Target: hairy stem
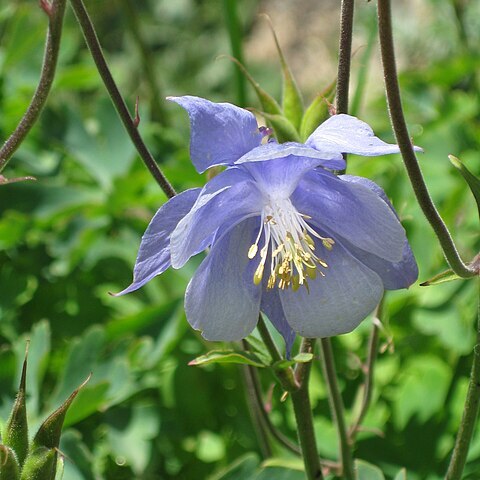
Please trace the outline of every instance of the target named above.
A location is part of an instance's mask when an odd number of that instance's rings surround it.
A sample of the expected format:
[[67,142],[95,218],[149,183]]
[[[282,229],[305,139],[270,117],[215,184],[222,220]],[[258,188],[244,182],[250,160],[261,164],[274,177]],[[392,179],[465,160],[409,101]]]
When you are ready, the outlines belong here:
[[49,18],[49,24],[47,34],[42,68],[39,82],[28,108],[15,130],[0,149],[0,173],[4,169],[9,160],[21,144],[37,120],[47,100],[55,75],[58,59],[66,0],[53,0],[51,4],[41,4]]
[[472,438],[480,404],[480,278],[478,281],[478,310],[477,314],[478,318],[477,329],[477,343],[474,348],[471,372],[463,414],[454,449],[446,475],[445,480],[461,480],[463,471],[466,463],[469,448]]
[[418,202],[423,212],[433,229],[443,250],[445,256],[452,270],[458,275],[465,278],[471,277],[475,275],[474,271],[464,264],[457,251],[456,247],[446,226],[438,212],[430,196],[417,160],[409,135],[403,111],[396,67],[392,29],[390,0],[378,0],[378,15],[379,35],[387,98],[390,117],[394,133],[402,155],[407,172]]
[[144,142],[138,130],[138,122],[133,119],[121,95],[108,67],[93,25],[90,19],[82,0],[70,0],[70,2],[83,33],[88,47],[101,77],[124,126],[144,163],[165,194],[170,198],[175,195],[175,191],[161,171]]
[[333,351],[330,338],[321,338],[321,344],[322,358],[323,360],[322,365],[329,393],[329,400],[333,419],[336,425],[339,439],[340,448],[343,470],[343,475],[346,480],[355,480],[355,475],[351,447],[348,436],[345,417],[343,400],[339,388],[337,380]]
[[342,0],[341,5],[340,41],[339,46],[339,57],[337,81],[336,113],[348,113],[349,89],[351,62],[353,28],[354,8],[354,0]]

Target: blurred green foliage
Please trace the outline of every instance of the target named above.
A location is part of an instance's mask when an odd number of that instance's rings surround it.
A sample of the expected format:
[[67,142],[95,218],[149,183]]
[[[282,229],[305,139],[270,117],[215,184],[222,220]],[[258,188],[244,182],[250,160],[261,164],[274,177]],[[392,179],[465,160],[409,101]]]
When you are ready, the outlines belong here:
[[[168,271],[135,294],[113,299],[107,292],[122,290],[129,282],[140,238],[150,218],[165,198],[137,156],[109,101],[72,14],[68,10],[57,77],[46,110],[4,173],[7,177],[34,175],[38,181],[0,186],[0,416],[5,422],[19,381],[26,339],[30,339],[28,411],[33,428],[93,371],[93,375],[68,412],[60,450],[67,455],[64,480],[165,479],[256,480],[303,478],[287,452],[275,446],[275,456],[283,460],[259,470],[263,458],[250,420],[239,367],[234,365],[187,366],[189,361],[220,345],[207,343],[187,325],[182,308],[183,292],[199,259],[193,259],[182,271]],[[462,411],[475,336],[475,282],[454,282],[427,288],[416,287],[386,295],[387,319],[375,375],[374,398],[355,452],[368,479],[383,478],[370,464],[377,465],[388,479],[437,480],[444,473]],[[165,94],[196,94],[210,99],[235,102],[235,70],[229,62],[215,57],[231,51],[221,3],[190,0],[131,3],[126,0],[87,3],[114,75],[131,109],[139,95],[142,135],[177,190],[203,185],[205,179],[194,171],[188,156],[188,122],[183,112],[163,101]],[[401,52],[413,62],[402,62],[401,82],[408,121],[415,143],[426,150],[419,158],[432,194],[467,260],[480,250],[476,205],[465,183],[447,159],[448,153],[458,156],[475,176],[480,174],[480,137],[479,42],[474,16],[479,2],[467,8],[459,1],[427,2],[432,7],[417,36],[430,36],[442,26],[447,34],[412,55],[407,16],[397,19]],[[38,78],[47,21],[43,12],[31,2],[21,0],[0,6],[0,139],[6,139],[27,107]],[[349,173],[370,177],[382,185],[401,215],[419,264],[421,282],[446,268],[441,252],[415,201],[399,156],[375,159],[350,157]],[[392,141],[379,72],[374,68],[378,51],[373,47],[354,65],[352,80],[359,116],[370,123],[381,138]],[[353,333],[334,340],[337,365],[349,419],[359,407],[362,373],[371,321],[367,321]],[[329,459],[338,458],[337,442],[319,365],[312,371],[312,397],[320,454]],[[257,63],[245,59],[255,76],[279,101],[280,69],[277,61]],[[272,421],[294,440],[294,417],[277,388],[272,393]],[[242,0],[239,12],[246,40],[259,21],[257,2]],[[480,438],[477,433],[471,449],[465,479],[480,479]],[[358,31],[369,34],[375,6],[367,2],[358,5]],[[319,77],[317,91],[321,91],[335,79]],[[251,89],[247,105],[260,108]],[[265,390],[275,381],[261,372]],[[297,50],[285,50],[287,61]]]

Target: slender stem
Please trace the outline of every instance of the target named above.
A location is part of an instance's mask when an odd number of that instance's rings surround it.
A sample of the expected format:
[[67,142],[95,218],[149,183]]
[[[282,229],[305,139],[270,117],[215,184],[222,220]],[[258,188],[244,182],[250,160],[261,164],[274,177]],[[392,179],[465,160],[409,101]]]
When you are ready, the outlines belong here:
[[70,0],[70,2],[83,33],[88,47],[102,79],[124,126],[144,163],[154,178],[167,196],[171,198],[175,195],[175,191],[161,171],[144,142],[137,128],[138,125],[132,117],[120,93],[108,67],[93,25],[86,10],[82,0]]
[[339,46],[339,58],[337,84],[336,107],[337,113],[348,113],[349,87],[352,44],[354,9],[354,0],[342,0],[341,5],[340,41]]
[[[238,17],[237,8],[237,0],[223,0],[224,9],[231,48],[232,56],[238,60],[242,64],[244,63],[243,59],[242,44],[242,36],[241,25]],[[246,102],[246,84],[245,77],[238,65],[234,65],[235,73],[237,97],[237,101],[240,106],[245,106]]]
[[252,421],[253,426],[255,430],[261,452],[264,458],[268,458],[272,456],[272,452],[260,409],[263,409],[263,406],[259,404],[256,389],[253,378],[253,367],[249,366],[243,366],[242,370],[244,382],[246,390],[247,403]]
[[155,59],[150,49],[143,38],[138,18],[138,7],[133,0],[123,0],[126,14],[125,17],[131,31],[132,36],[136,44],[140,54],[143,70],[151,92],[152,119],[163,125],[167,125],[167,111],[162,101],[162,95],[160,91],[158,79],[159,77],[155,64]]
[[346,480],[355,480],[355,475],[351,447],[348,436],[345,417],[343,400],[339,388],[337,380],[335,364],[332,346],[330,338],[322,338],[321,343],[323,360],[322,365],[329,392],[329,399],[333,419],[336,424],[338,433],[343,470],[343,475]]
[[449,232],[431,199],[411,143],[403,111],[396,68],[392,29],[390,0],[378,0],[378,19],[380,43],[387,99],[392,126],[413,188],[418,202],[423,212],[437,236],[449,265],[457,275],[466,278],[476,275],[471,268],[465,265],[459,255]]
[[282,357],[272,337],[271,336],[267,326],[261,315],[260,316],[257,324],[257,328],[264,343],[265,343],[266,347],[270,354],[274,363],[282,360]]
[[472,366],[464,410],[454,449],[446,475],[445,480],[461,480],[475,426],[480,404],[480,278],[478,281],[479,298],[478,305],[477,343],[474,348]]
[[41,4],[49,18],[49,25],[46,40],[43,62],[39,83],[36,89],[29,106],[15,130],[0,149],[0,173],[4,168],[9,160],[21,144],[37,120],[47,100],[55,75],[58,59],[66,0],[53,0],[51,4]]
[[[379,329],[377,325],[373,323],[369,340],[367,360],[365,368],[366,372],[365,379],[363,386],[363,395],[361,407],[357,417],[350,428],[349,433],[349,441],[352,446],[355,441],[356,435],[370,406],[373,388],[374,370],[378,351],[379,335]],[[375,315],[376,318],[381,321],[383,314],[383,310],[384,298],[383,298],[377,308]]]
[[[306,475],[308,480],[321,480],[324,478],[322,473],[320,460],[317,449],[313,423],[313,418],[309,395],[309,379],[312,362],[308,362],[302,370],[301,384],[297,390],[291,391],[291,395],[294,412],[296,420],[298,436],[304,462]],[[313,345],[308,341],[303,344],[309,347]]]

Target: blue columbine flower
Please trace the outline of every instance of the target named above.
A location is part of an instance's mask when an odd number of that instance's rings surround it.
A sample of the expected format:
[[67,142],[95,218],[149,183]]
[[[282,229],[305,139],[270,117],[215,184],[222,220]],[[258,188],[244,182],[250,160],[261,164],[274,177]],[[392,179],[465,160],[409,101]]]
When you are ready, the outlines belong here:
[[343,152],[371,156],[399,152],[398,146],[387,144],[376,137],[368,125],[349,115],[335,115],[320,125],[304,144],[290,143],[262,142],[268,130],[258,127],[253,113],[227,103],[216,104],[201,98],[187,96],[169,98],[188,111],[191,124],[191,159],[199,173],[217,164],[228,167],[203,187],[184,191],[164,204],[152,219],[142,239],[134,271],[134,282],[120,294],[134,291],[170,267],[181,268],[193,255],[212,247],[188,285],[185,297],[186,317],[194,329],[201,330],[205,339],[231,341],[245,338],[255,327],[261,310],[285,338],[288,351],[296,333],[306,337],[325,337],[350,332],[376,307],[385,289],[408,288],[418,277],[417,267],[402,226],[383,190],[373,182],[364,178],[347,175],[336,176],[330,171],[344,169]]

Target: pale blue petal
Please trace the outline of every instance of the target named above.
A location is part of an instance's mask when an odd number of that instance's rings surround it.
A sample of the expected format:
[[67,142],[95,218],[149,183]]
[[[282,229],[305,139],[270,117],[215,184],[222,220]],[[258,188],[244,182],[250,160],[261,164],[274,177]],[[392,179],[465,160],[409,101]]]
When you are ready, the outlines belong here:
[[321,152],[315,149],[299,143],[291,142],[280,144],[273,142],[266,143],[268,144],[261,145],[245,154],[238,160],[234,163],[239,164],[254,162],[261,162],[278,159],[290,158],[293,160],[296,158],[304,158],[309,160],[313,166],[319,166],[335,170],[343,170],[345,167],[345,162],[342,157],[341,153],[335,151],[325,152]]
[[[374,135],[373,131],[369,125],[355,117],[344,114],[339,114],[331,117],[319,126],[310,136],[306,141],[306,145],[317,149],[322,152],[327,151],[356,154],[366,156],[375,156],[396,153],[400,151],[398,145],[390,144],[384,142]],[[422,151],[420,147],[415,147],[415,150]]]
[[199,196],[201,189],[195,188],[183,192],[172,198],[161,207],[152,219],[145,232],[142,238],[134,269],[134,276],[133,283],[127,288],[115,295],[117,296],[132,292],[138,289],[156,276],[164,272],[171,265],[170,250],[170,237],[172,232],[180,221],[190,210]]
[[[190,257],[196,253],[199,247],[221,227],[222,231],[226,231],[246,218],[261,214],[262,198],[260,193],[253,183],[247,179],[252,178],[240,171],[237,177],[233,172],[225,171],[223,178],[227,180],[222,183],[221,174],[216,177],[207,185],[194,206],[190,211],[178,224],[171,237],[171,249],[172,267],[177,268],[182,267]],[[212,189],[210,183],[215,182],[218,190]],[[238,183],[232,183],[236,178],[240,179]]]
[[325,171],[318,170],[305,174],[292,197],[292,202],[299,212],[310,217],[309,222],[331,232],[335,241],[337,237],[344,238],[355,246],[391,262],[401,261],[406,238],[405,231],[394,213],[378,195],[362,185],[345,182]]
[[[401,261],[393,263],[382,259],[350,245],[348,248],[353,255],[378,274],[382,279],[385,289],[390,290],[407,288],[417,280],[418,276],[418,267],[411,249],[407,240],[405,242]],[[368,188],[378,195],[389,207],[396,215],[396,213],[394,209],[383,189],[374,182],[363,177],[348,175],[342,175],[339,178],[345,181],[362,185]]]
[[191,129],[190,152],[192,163],[200,173],[215,165],[231,165],[243,155],[260,144],[263,137],[258,128],[255,116],[250,112],[231,104],[225,103],[214,103],[202,98],[191,96],[183,96],[181,97],[168,97],[168,99],[182,106],[188,113],[190,119]]
[[[283,337],[286,345],[286,357],[289,358],[295,338],[295,332],[286,320],[279,294],[278,288],[266,289],[264,284],[260,308],[262,312],[264,312],[270,321]],[[266,274],[263,279],[268,280],[268,276]]]
[[253,284],[253,276],[257,265],[248,258],[248,250],[254,240],[254,233],[259,224],[259,219],[250,219],[241,223],[225,234],[219,242],[215,243],[210,252],[195,273],[188,286],[185,297],[185,310],[188,321],[194,329],[202,331],[202,336],[208,340],[235,341],[242,339],[249,335],[256,326],[260,309],[261,291],[261,286]]
[[382,281],[378,275],[353,257],[338,241],[331,251],[322,248],[320,243],[315,252],[321,252],[321,257],[328,263],[328,268],[324,269],[325,277],[319,275],[313,280],[308,280],[309,293],[303,285],[295,293],[292,289],[280,290],[280,296],[287,321],[298,334],[305,337],[327,337],[350,332],[365,318],[372,312],[381,299],[383,292],[383,286]]

